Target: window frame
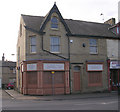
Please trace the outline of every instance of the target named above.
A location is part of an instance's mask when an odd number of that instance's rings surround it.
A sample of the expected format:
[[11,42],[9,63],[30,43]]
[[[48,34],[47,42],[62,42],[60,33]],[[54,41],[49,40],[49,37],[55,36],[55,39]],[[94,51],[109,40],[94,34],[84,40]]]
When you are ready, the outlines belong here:
[[[58,36],[51,36],[50,39],[50,52],[55,53],[60,53],[60,37]],[[57,38],[58,40],[58,44],[54,43],[55,44],[52,44],[52,40],[51,39],[53,38]],[[53,48],[51,47],[58,47],[58,51],[53,51]]]
[[[98,54],[98,49],[97,40],[95,39],[89,39],[89,52],[91,54]],[[91,52],[91,48],[90,50],[91,47],[96,48],[96,52]],[[90,43],[91,40],[95,40],[96,43],[92,45],[90,44],[91,42]]]
[[[58,23],[59,22],[57,17],[55,16],[54,16],[51,18],[51,27],[50,25],[51,29],[58,29]],[[55,22],[56,21],[52,21],[54,18],[58,21]],[[57,27],[53,27],[54,25],[57,26]]]
[[22,24],[20,24],[20,38],[22,35]]
[[[37,43],[36,45],[37,41],[36,40],[36,36],[31,36],[30,39],[30,53],[34,54],[32,53],[37,53]],[[35,38],[35,44],[33,44],[31,40],[33,39],[31,38]],[[32,47],[35,47],[35,52],[32,52]]]

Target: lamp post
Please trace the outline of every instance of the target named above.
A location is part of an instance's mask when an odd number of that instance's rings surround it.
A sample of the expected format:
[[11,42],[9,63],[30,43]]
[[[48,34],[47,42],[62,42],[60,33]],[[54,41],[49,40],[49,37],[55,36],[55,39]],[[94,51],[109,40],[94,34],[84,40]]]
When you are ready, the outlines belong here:
[[54,96],[54,78],[55,72],[53,71],[51,72],[52,76],[52,93]]

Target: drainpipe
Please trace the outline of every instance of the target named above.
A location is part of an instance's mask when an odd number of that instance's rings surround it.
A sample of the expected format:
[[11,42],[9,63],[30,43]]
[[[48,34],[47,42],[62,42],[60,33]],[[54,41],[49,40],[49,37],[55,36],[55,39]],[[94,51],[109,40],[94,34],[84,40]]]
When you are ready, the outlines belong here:
[[107,60],[108,70],[108,91],[110,92],[111,91],[110,78],[110,59]]
[[42,50],[48,53],[59,57],[65,59],[69,61],[69,81],[70,93],[70,95],[72,91],[71,84],[71,71],[70,73],[71,68],[70,55],[70,40],[68,35],[67,34],[68,40],[68,58],[66,58],[57,54],[51,53],[51,52],[44,49],[43,42],[43,33],[42,36]]
[[57,54],[51,53],[51,52],[44,49],[43,40],[43,33],[42,35],[42,50],[48,53],[59,57],[64,59],[69,60],[69,59],[64,57]]
[[69,65],[69,81],[70,91],[70,95],[72,93],[71,82],[71,67],[70,54],[70,39],[68,35],[68,53]]

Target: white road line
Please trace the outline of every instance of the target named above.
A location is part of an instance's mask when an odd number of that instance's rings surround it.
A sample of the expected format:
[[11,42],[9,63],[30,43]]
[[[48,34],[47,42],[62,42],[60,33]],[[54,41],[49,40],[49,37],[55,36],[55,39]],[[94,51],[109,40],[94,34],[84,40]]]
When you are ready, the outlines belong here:
[[107,104],[118,103],[118,101],[113,101],[111,102],[104,102],[100,104]]
[[98,104],[96,105],[100,104],[107,105],[107,104],[118,103],[118,101],[114,101],[110,102],[101,102],[103,103],[99,102],[89,103],[85,103],[73,104],[76,105],[89,105]]

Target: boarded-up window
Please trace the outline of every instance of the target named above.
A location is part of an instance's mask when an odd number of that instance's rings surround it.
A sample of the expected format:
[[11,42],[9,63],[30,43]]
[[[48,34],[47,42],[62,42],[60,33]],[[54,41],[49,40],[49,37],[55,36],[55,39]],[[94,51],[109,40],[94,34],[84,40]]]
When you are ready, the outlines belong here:
[[63,84],[64,82],[64,72],[56,72],[53,74],[50,72],[44,72],[43,77],[43,83],[46,84],[52,84],[54,80],[54,84]]
[[27,79],[28,77],[28,84],[35,85],[37,84],[37,72],[28,72]]
[[56,84],[60,84],[64,83],[64,72],[56,72],[55,75],[55,79],[54,77],[55,83]]
[[102,86],[102,72],[89,72],[88,75],[88,86]]
[[52,84],[52,77],[51,72],[44,72],[43,75],[43,83],[46,84]]

